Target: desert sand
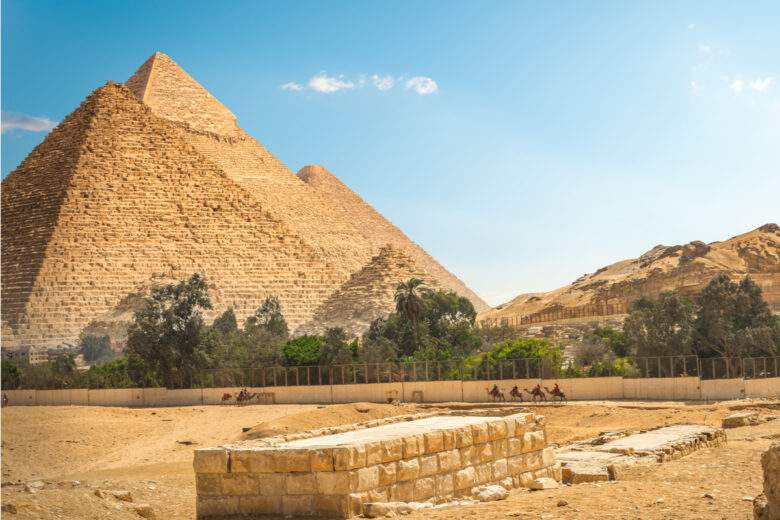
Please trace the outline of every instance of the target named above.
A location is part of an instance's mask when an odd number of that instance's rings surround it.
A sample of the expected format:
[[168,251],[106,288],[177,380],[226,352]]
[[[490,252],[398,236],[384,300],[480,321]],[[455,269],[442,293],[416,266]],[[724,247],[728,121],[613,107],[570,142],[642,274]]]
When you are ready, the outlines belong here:
[[[111,518],[139,520],[132,504],[149,503],[158,519],[195,519],[195,495],[191,450],[239,439],[355,422],[431,409],[425,405],[396,406],[360,403],[348,405],[299,405],[209,406],[145,409],[83,407],[10,407],[2,410],[2,500],[5,518]],[[762,477],[758,458],[774,439],[780,438],[780,420],[727,430],[729,442],[725,447],[709,448],[661,465],[637,467],[615,482],[584,484],[537,492],[515,491],[504,501],[413,513],[409,518],[485,518],[744,519],[752,518],[752,504],[746,499],[760,493]],[[611,430],[633,430],[690,422],[719,426],[722,418],[739,409],[756,409],[763,415],[778,414],[780,403],[767,401],[736,401],[720,404],[584,402],[561,405],[530,405],[535,412],[546,416],[550,442],[563,444]],[[98,489],[131,491],[132,502],[95,496]],[[44,481],[43,489],[30,494],[24,484],[37,480]],[[444,409],[475,406],[453,403],[441,405]]]

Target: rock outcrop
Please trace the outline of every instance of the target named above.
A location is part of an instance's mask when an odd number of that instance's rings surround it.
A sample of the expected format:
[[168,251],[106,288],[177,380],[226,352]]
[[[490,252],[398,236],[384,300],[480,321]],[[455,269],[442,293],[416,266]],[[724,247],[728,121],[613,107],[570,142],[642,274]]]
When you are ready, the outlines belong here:
[[644,296],[655,296],[664,291],[676,291],[690,297],[696,296],[712,278],[724,272],[736,281],[748,275],[762,287],[763,295],[773,310],[780,311],[780,228],[775,224],[767,224],[754,230],[722,242],[706,244],[697,240],[682,246],[656,246],[636,259],[623,260],[581,277],[570,285],[545,293],[523,294],[505,304],[479,314],[478,319],[481,324],[507,324],[516,326],[553,323],[565,320],[579,321],[625,314],[634,300]]
[[761,461],[764,476],[763,489],[763,493],[754,500],[754,520],[780,520],[780,443],[775,443],[770,446],[768,450],[762,454]]

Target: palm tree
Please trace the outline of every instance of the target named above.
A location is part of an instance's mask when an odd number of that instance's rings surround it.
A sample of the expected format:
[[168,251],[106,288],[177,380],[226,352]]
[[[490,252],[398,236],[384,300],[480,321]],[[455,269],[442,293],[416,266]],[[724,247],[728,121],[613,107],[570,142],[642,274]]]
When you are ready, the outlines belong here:
[[423,303],[419,293],[418,288],[426,284],[423,280],[416,278],[412,278],[405,282],[398,283],[394,297],[395,301],[396,313],[411,323],[415,342],[416,345],[419,339],[418,332],[418,323],[423,311]]

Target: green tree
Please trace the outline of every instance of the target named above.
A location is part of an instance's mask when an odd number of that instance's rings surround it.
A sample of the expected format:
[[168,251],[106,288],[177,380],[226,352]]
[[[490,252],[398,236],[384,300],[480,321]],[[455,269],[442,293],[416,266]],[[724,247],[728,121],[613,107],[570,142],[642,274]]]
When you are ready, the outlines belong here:
[[94,362],[102,359],[106,359],[111,357],[113,353],[111,346],[109,335],[96,336],[92,335],[81,335],[79,339],[79,345],[81,353],[84,355],[84,359],[89,362]]
[[191,383],[195,372],[207,366],[209,362],[208,354],[201,340],[206,328],[201,311],[212,307],[208,294],[208,285],[200,274],[195,273],[188,280],[154,289],[149,297],[145,299],[143,308],[135,312],[133,320],[129,328],[127,345],[129,369],[135,376],[147,380],[159,380],[168,388],[180,388]]
[[304,366],[317,365],[320,360],[320,350],[322,343],[322,339],[318,336],[305,335],[289,340],[284,347],[284,355],[288,365],[295,366]]
[[420,295],[421,287],[426,284],[423,280],[416,278],[412,278],[406,282],[402,282],[397,285],[394,298],[395,304],[396,314],[409,323],[411,327],[414,342],[416,347],[420,337],[419,323],[424,311],[424,305]]
[[118,358],[108,362],[91,366],[85,375],[88,388],[129,388],[135,386],[128,369],[128,362],[126,358]]
[[258,329],[266,332],[273,338],[286,341],[289,336],[289,331],[287,323],[283,316],[281,304],[278,298],[274,296],[269,296],[264,300],[262,304],[256,311],[254,315],[249,317],[245,323],[245,331],[253,333]]
[[702,357],[728,357],[728,358],[777,355],[780,344],[780,328],[767,303],[763,298],[761,289],[750,277],[746,277],[738,283],[733,282],[726,274],[715,277],[704,289],[698,297],[699,310],[695,323],[694,347],[697,354]]
[[616,357],[626,357],[631,355],[631,345],[627,336],[623,331],[609,326],[603,326],[595,325],[583,335],[583,342],[591,344],[604,344]]
[[21,385],[22,373],[18,366],[13,361],[3,360],[0,364],[0,379],[3,389],[16,389]]
[[223,312],[220,316],[216,318],[212,324],[212,328],[222,334],[230,334],[238,331],[238,326],[235,313],[232,307],[230,307]]
[[640,357],[665,356],[683,355],[691,353],[691,341],[693,333],[694,307],[690,301],[673,292],[664,292],[656,299],[645,297],[638,299],[632,304],[629,314],[624,323],[624,332],[629,342],[636,347],[636,355]]
[[340,327],[327,328],[321,341],[319,364],[323,365],[346,364],[355,362],[357,355],[358,346],[356,341],[350,342],[346,331]]

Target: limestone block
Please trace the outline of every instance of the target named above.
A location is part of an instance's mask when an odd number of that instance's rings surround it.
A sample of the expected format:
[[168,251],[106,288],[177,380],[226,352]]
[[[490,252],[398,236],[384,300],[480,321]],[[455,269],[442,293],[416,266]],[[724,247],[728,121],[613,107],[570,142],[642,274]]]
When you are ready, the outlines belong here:
[[310,461],[311,471],[315,472],[332,471],[334,470],[333,449],[312,449],[310,452]]
[[507,436],[507,425],[504,419],[500,420],[487,423],[488,429],[488,433],[490,440],[494,441],[500,439],[505,439]]
[[508,464],[506,458],[496,459],[492,464],[492,476],[493,480],[499,480],[505,478],[508,474]]
[[257,495],[252,495],[240,496],[238,499],[238,513],[245,515],[270,514],[279,513],[282,511],[282,495],[269,495],[259,494]]
[[248,473],[252,472],[250,465],[250,456],[254,450],[234,449],[228,452],[230,464],[230,473]]
[[400,460],[404,457],[403,453],[404,447],[404,443],[402,439],[392,439],[388,440],[385,440],[381,442],[382,455],[381,462],[391,462]]
[[311,515],[314,504],[314,495],[286,495],[282,497],[282,513],[285,515]]
[[506,499],[509,495],[508,491],[504,487],[497,485],[487,485],[473,488],[471,492],[474,497],[481,502],[486,502],[502,500]]
[[555,489],[559,487],[559,483],[551,478],[544,477],[542,478],[537,478],[531,481],[528,487],[532,490],[540,490]]
[[256,477],[259,493],[266,495],[284,495],[285,485],[284,475],[280,474],[258,474],[254,476]]
[[504,458],[508,456],[508,439],[499,439],[491,442],[491,445],[494,458]]
[[423,500],[429,499],[435,495],[435,479],[432,477],[419,478],[415,483],[414,490],[414,500],[418,501]]
[[217,496],[222,494],[221,481],[221,476],[217,474],[201,474],[196,476],[196,491],[198,496]]
[[477,480],[476,476],[476,472],[475,467],[471,466],[455,472],[453,476],[454,480],[454,489],[459,490],[470,488],[474,486]]
[[352,477],[354,480],[353,489],[356,491],[366,491],[377,488],[379,485],[379,466],[370,466],[352,471]]
[[414,500],[414,481],[408,481],[404,482],[400,482],[390,487],[390,500],[404,502],[409,502]]
[[609,481],[609,474],[607,468],[602,465],[592,464],[594,465],[578,464],[574,467],[562,467],[562,481],[569,484],[577,484],[589,482]]
[[240,513],[239,506],[239,497],[235,496],[224,496],[220,497],[198,497],[196,503],[196,513],[199,518],[210,516],[231,515],[235,515]]
[[287,495],[313,495],[317,493],[317,483],[314,473],[288,473],[285,478],[285,487]]
[[489,437],[488,428],[486,424],[482,423],[483,424],[475,424],[471,425],[472,435],[474,445],[475,444],[482,444],[486,443],[490,440]]
[[546,467],[554,465],[556,461],[555,452],[553,448],[549,447],[542,450],[542,467]]
[[443,451],[438,454],[438,462],[440,471],[448,473],[461,468],[460,459],[460,452],[457,450],[451,450],[449,451]]
[[319,494],[330,495],[346,495],[350,493],[354,490],[352,486],[353,482],[353,478],[350,471],[335,471],[333,472],[322,472],[316,473],[317,490]]
[[435,494],[437,498],[444,498],[450,496],[454,491],[454,481],[453,474],[446,474],[442,475],[437,475],[435,478]]
[[353,446],[341,446],[333,449],[334,465],[334,470],[339,471],[353,469],[366,466],[366,451],[363,445],[357,445]]
[[522,455],[518,455],[516,456],[512,456],[507,458],[508,474],[513,475],[519,475],[523,473],[528,471],[526,464],[526,458]]
[[526,471],[533,471],[541,468],[544,466],[542,452],[540,451],[535,451],[533,452],[527,453],[521,456],[525,458]]
[[472,465],[476,462],[479,462],[476,455],[477,451],[474,446],[468,446],[463,448],[459,449],[461,461],[461,465],[464,467]]
[[508,456],[514,456],[519,455],[523,453],[523,438],[522,433],[520,437],[513,437],[507,439],[507,444]]
[[754,499],[754,520],[772,520],[780,518],[780,443],[773,443],[761,457],[761,463],[763,471],[763,493]]
[[533,426],[535,425],[535,418],[534,414],[530,413],[523,413],[521,414],[517,414],[510,416],[507,420],[508,423],[514,420],[514,436],[521,436]]
[[729,415],[722,420],[722,428],[731,428],[754,425],[759,423],[759,414],[755,411],[742,411]]
[[488,442],[474,446],[475,454],[475,462],[483,463],[487,462],[492,461],[494,457],[493,454],[492,444]]
[[221,476],[221,486],[223,494],[232,495],[246,495],[257,494],[259,489],[258,481],[254,475],[242,473],[232,474],[228,473]]
[[195,473],[214,473],[223,474],[228,472],[228,455],[227,451],[221,448],[206,448],[204,449],[195,449],[194,454],[193,465]]
[[378,470],[379,486],[388,486],[396,482],[396,463],[390,463],[378,465]]
[[383,489],[376,489],[368,491],[368,502],[388,502],[390,494],[388,488]]
[[405,437],[402,441],[403,445],[402,450],[402,457],[405,459],[409,459],[415,457],[419,455],[421,451],[424,451],[424,439],[422,435],[417,435],[413,436]]
[[526,453],[540,450],[544,448],[546,444],[545,438],[543,430],[539,430],[535,431],[531,431],[523,433],[523,452]]
[[415,479],[419,476],[420,467],[418,459],[411,459],[409,460],[402,460],[397,462],[397,480],[400,481]]
[[484,463],[473,466],[475,470],[477,484],[483,484],[488,483],[492,481],[492,463]]
[[433,454],[429,455],[426,455],[419,457],[419,463],[420,467],[419,476],[426,476],[433,475],[439,472],[438,466],[439,454]]
[[372,466],[378,464],[382,462],[382,443],[378,441],[376,442],[371,442],[364,445],[366,453],[366,466]]
[[310,450],[306,449],[285,449],[283,450],[274,450],[274,465],[276,472],[307,472],[311,471],[310,458]]
[[313,506],[313,512],[319,516],[342,518],[347,518],[353,515],[350,507],[351,503],[348,495],[315,495]]
[[443,434],[441,431],[434,431],[430,432],[427,432],[423,434],[425,442],[425,453],[429,454],[434,453],[440,452],[444,449],[444,445]]
[[454,431],[455,443],[457,448],[461,448],[470,446],[473,444],[473,440],[472,431],[470,425],[465,427],[458,428]]
[[449,429],[442,432],[443,438],[443,450],[452,450],[455,446],[455,435],[453,429]]

